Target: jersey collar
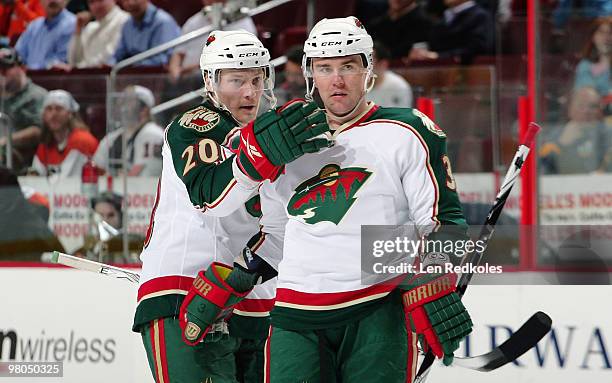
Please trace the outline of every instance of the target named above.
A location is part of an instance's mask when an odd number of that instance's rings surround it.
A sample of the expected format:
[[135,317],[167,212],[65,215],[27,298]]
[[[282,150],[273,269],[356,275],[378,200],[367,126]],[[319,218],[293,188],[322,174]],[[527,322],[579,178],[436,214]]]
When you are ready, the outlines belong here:
[[363,112],[351,120],[346,122],[338,127],[332,134],[332,138],[336,138],[339,134],[352,128],[358,125],[363,122],[371,116],[371,115],[380,107],[370,100],[366,103],[367,107],[364,112]]

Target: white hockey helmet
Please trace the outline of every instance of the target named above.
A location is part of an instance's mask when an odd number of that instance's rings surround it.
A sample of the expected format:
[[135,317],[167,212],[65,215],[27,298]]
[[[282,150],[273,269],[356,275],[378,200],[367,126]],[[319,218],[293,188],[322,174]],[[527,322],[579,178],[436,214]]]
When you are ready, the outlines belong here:
[[241,69],[260,68],[264,69],[265,77],[263,89],[263,95],[270,103],[272,108],[277,103],[273,93],[274,81],[274,69],[270,63],[270,54],[257,37],[251,33],[244,30],[223,31],[215,30],[210,33],[203,47],[200,59],[200,67],[204,81],[206,91],[214,103],[219,107],[228,109],[220,103],[216,91],[220,76],[220,71],[224,69]]
[[364,68],[367,70],[367,75],[364,81],[364,90],[366,93],[373,87],[373,41],[365,29],[362,23],[355,16],[351,16],[342,18],[323,19],[316,24],[311,31],[304,45],[304,54],[302,62],[302,68],[307,85],[307,98],[312,99],[312,95],[315,86],[312,73],[312,58],[329,58],[356,55],[360,55],[362,59]]

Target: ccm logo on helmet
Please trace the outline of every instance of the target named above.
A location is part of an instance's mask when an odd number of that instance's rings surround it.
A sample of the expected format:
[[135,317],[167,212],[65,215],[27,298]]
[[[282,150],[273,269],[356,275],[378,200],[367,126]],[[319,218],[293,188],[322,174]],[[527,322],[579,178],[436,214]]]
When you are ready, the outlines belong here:
[[341,45],[341,42],[337,41],[333,41],[329,42],[323,42],[322,41],[321,46],[332,46]]
[[237,56],[239,57],[249,57],[256,56],[259,54],[256,52],[252,52],[248,53],[242,53]]

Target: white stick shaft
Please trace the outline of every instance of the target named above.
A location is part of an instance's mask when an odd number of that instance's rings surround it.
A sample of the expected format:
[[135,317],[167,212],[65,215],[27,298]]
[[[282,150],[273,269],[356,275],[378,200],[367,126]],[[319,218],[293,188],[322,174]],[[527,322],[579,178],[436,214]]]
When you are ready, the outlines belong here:
[[140,278],[139,274],[126,269],[121,268],[85,259],[59,252],[54,252],[54,262],[68,266],[73,268],[111,276],[120,279],[124,279],[134,283],[138,283]]

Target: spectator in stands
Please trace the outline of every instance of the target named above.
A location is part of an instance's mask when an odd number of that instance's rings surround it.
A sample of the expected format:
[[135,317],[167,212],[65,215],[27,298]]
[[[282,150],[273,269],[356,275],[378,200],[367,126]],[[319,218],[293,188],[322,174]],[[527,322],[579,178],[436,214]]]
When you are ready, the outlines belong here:
[[612,1],[608,0],[583,0],[579,1],[571,0],[558,0],[557,6],[553,12],[553,24],[555,29],[562,30],[565,26],[568,20],[572,14],[583,18],[592,19],[603,17],[612,16]]
[[102,66],[109,63],[118,45],[124,23],[128,20],[129,14],[119,8],[116,4],[115,0],[88,0],[89,10],[78,13],[75,32],[70,41],[68,53],[68,61],[69,65],[77,68],[96,67]]
[[98,144],[98,140],[90,134],[86,126],[80,119],[78,114],[79,106],[70,93],[63,90],[54,90],[49,92],[44,100],[42,118],[43,123],[42,132],[42,139],[37,149],[33,164],[33,170],[40,175],[49,176],[56,173],[60,177],[68,177],[80,175],[82,166],[96,151]]
[[122,202],[122,197],[116,193],[110,192],[104,192],[92,200],[92,207],[96,213],[98,213],[102,219],[116,229],[121,231],[122,225],[122,212],[121,208]]
[[425,13],[423,7],[415,0],[388,0],[389,7],[387,13],[373,20],[367,26],[368,31],[374,39],[379,41],[390,49],[392,58],[397,59],[406,56],[411,50],[414,43],[426,41],[432,26],[432,22]]
[[549,136],[540,148],[540,155],[542,167],[546,173],[561,174],[584,173],[599,171],[608,171],[612,169],[602,168],[605,154],[612,146],[610,131],[603,122],[602,115],[601,97],[594,88],[584,87],[573,91],[568,112],[569,120],[562,128],[550,130]]
[[[209,34],[205,34],[199,38],[193,40],[185,44],[176,47],[170,59],[168,67],[169,76],[161,97],[162,101],[167,101],[182,95],[187,91],[202,88],[202,79],[199,67],[199,60],[202,48]],[[202,0],[203,8],[188,19],[182,27],[182,35],[213,24],[214,21],[205,9],[215,4],[225,3],[227,0]],[[224,30],[232,30],[243,29],[257,35],[256,27],[251,17],[244,17],[234,21],[228,21],[228,24],[223,27]],[[195,100],[191,103],[167,110],[160,114],[160,118],[164,121],[169,121],[178,113],[192,106],[196,106],[200,101]]]
[[[197,77],[197,84],[200,85],[201,81],[201,75],[199,69],[199,61],[202,48],[209,34],[206,34],[183,45],[177,47],[172,55],[169,65],[169,73],[171,80],[175,82],[182,76],[191,74]],[[212,21],[205,11],[205,7],[217,3],[225,3],[227,0],[202,0],[204,8],[189,18],[182,27],[182,35],[186,34],[201,28],[211,25]],[[250,17],[245,17],[232,22],[223,27],[223,30],[235,30],[242,29],[257,35],[257,30],[253,21]]]
[[[163,10],[149,3],[149,0],[123,0],[122,4],[124,8],[131,16],[123,26],[120,40],[114,55],[114,61],[118,62],[132,56],[174,39],[180,35],[180,29],[173,17]],[[161,66],[166,65],[172,52],[169,50],[134,64],[140,66]]]
[[14,43],[19,36],[24,32],[28,24],[35,19],[45,15],[45,10],[41,4],[40,0],[15,0],[13,1],[3,1],[0,5],[0,36],[6,38],[8,43]]
[[582,57],[576,69],[576,73],[574,87],[576,89],[587,86],[595,88],[602,97],[607,96],[610,92],[610,69],[612,54],[612,18],[603,18],[596,21],[589,41],[583,52]]
[[[17,52],[12,48],[0,48],[0,68],[1,98],[2,112],[7,114],[12,120],[14,132],[11,136],[14,159],[13,168],[18,172],[30,166],[36,149],[40,141],[41,131],[41,114],[43,102],[48,91],[33,83],[28,77],[24,66],[21,62]],[[0,137],[0,148],[6,145],[7,141],[6,137]]]
[[122,141],[123,133],[127,134],[127,145],[128,175],[135,176],[160,176],[162,164],[161,152],[164,136],[163,129],[152,120],[150,110],[155,104],[154,96],[150,90],[142,86],[135,85],[127,87],[120,98],[121,123],[123,127],[110,133],[103,138],[93,158],[96,165],[113,174],[117,174],[122,167]]
[[428,40],[428,47],[415,47],[410,51],[410,60],[425,60],[452,59],[462,64],[470,64],[475,56],[480,55],[492,54],[494,50],[494,34],[495,30],[492,17],[488,12],[475,2],[471,0],[443,0],[447,8],[444,12],[444,18],[432,28]]
[[[517,5],[517,3],[525,2],[528,0],[475,0],[476,3],[486,10],[497,20],[503,24],[509,21],[513,14],[513,7]],[[427,0],[425,10],[438,19],[442,19],[446,8],[445,1],[443,0]],[[540,10],[544,12],[544,3],[550,1],[557,1],[555,0],[540,0]]]
[[86,236],[83,248],[76,250],[75,253],[84,256],[91,256],[97,259],[102,258],[103,262],[112,263],[139,263],[139,255],[142,249],[142,244],[145,238],[141,233],[128,232],[128,257],[125,256],[123,250],[123,214],[122,209],[123,197],[116,193],[107,191],[102,193],[97,197],[92,200],[92,207],[100,216],[106,224],[98,224],[97,237],[93,238]]
[[285,55],[287,57],[287,61],[284,66],[283,75],[283,82],[274,90],[279,104],[283,104],[295,98],[304,98],[306,93],[306,85],[301,66],[303,53],[303,49],[302,45],[296,45],[289,48]]
[[76,16],[65,9],[66,4],[66,0],[43,0],[43,4],[46,13],[46,17],[41,17],[36,19],[30,23],[25,31],[17,41],[16,48],[28,69],[46,69],[54,67],[65,67],[67,60],[67,52],[69,40],[75,30]]
[[374,102],[378,105],[386,107],[412,107],[413,99],[412,89],[408,82],[402,77],[388,69],[391,56],[389,49],[380,42],[374,41],[374,72],[376,76],[376,80],[373,89],[367,95],[367,99]]

